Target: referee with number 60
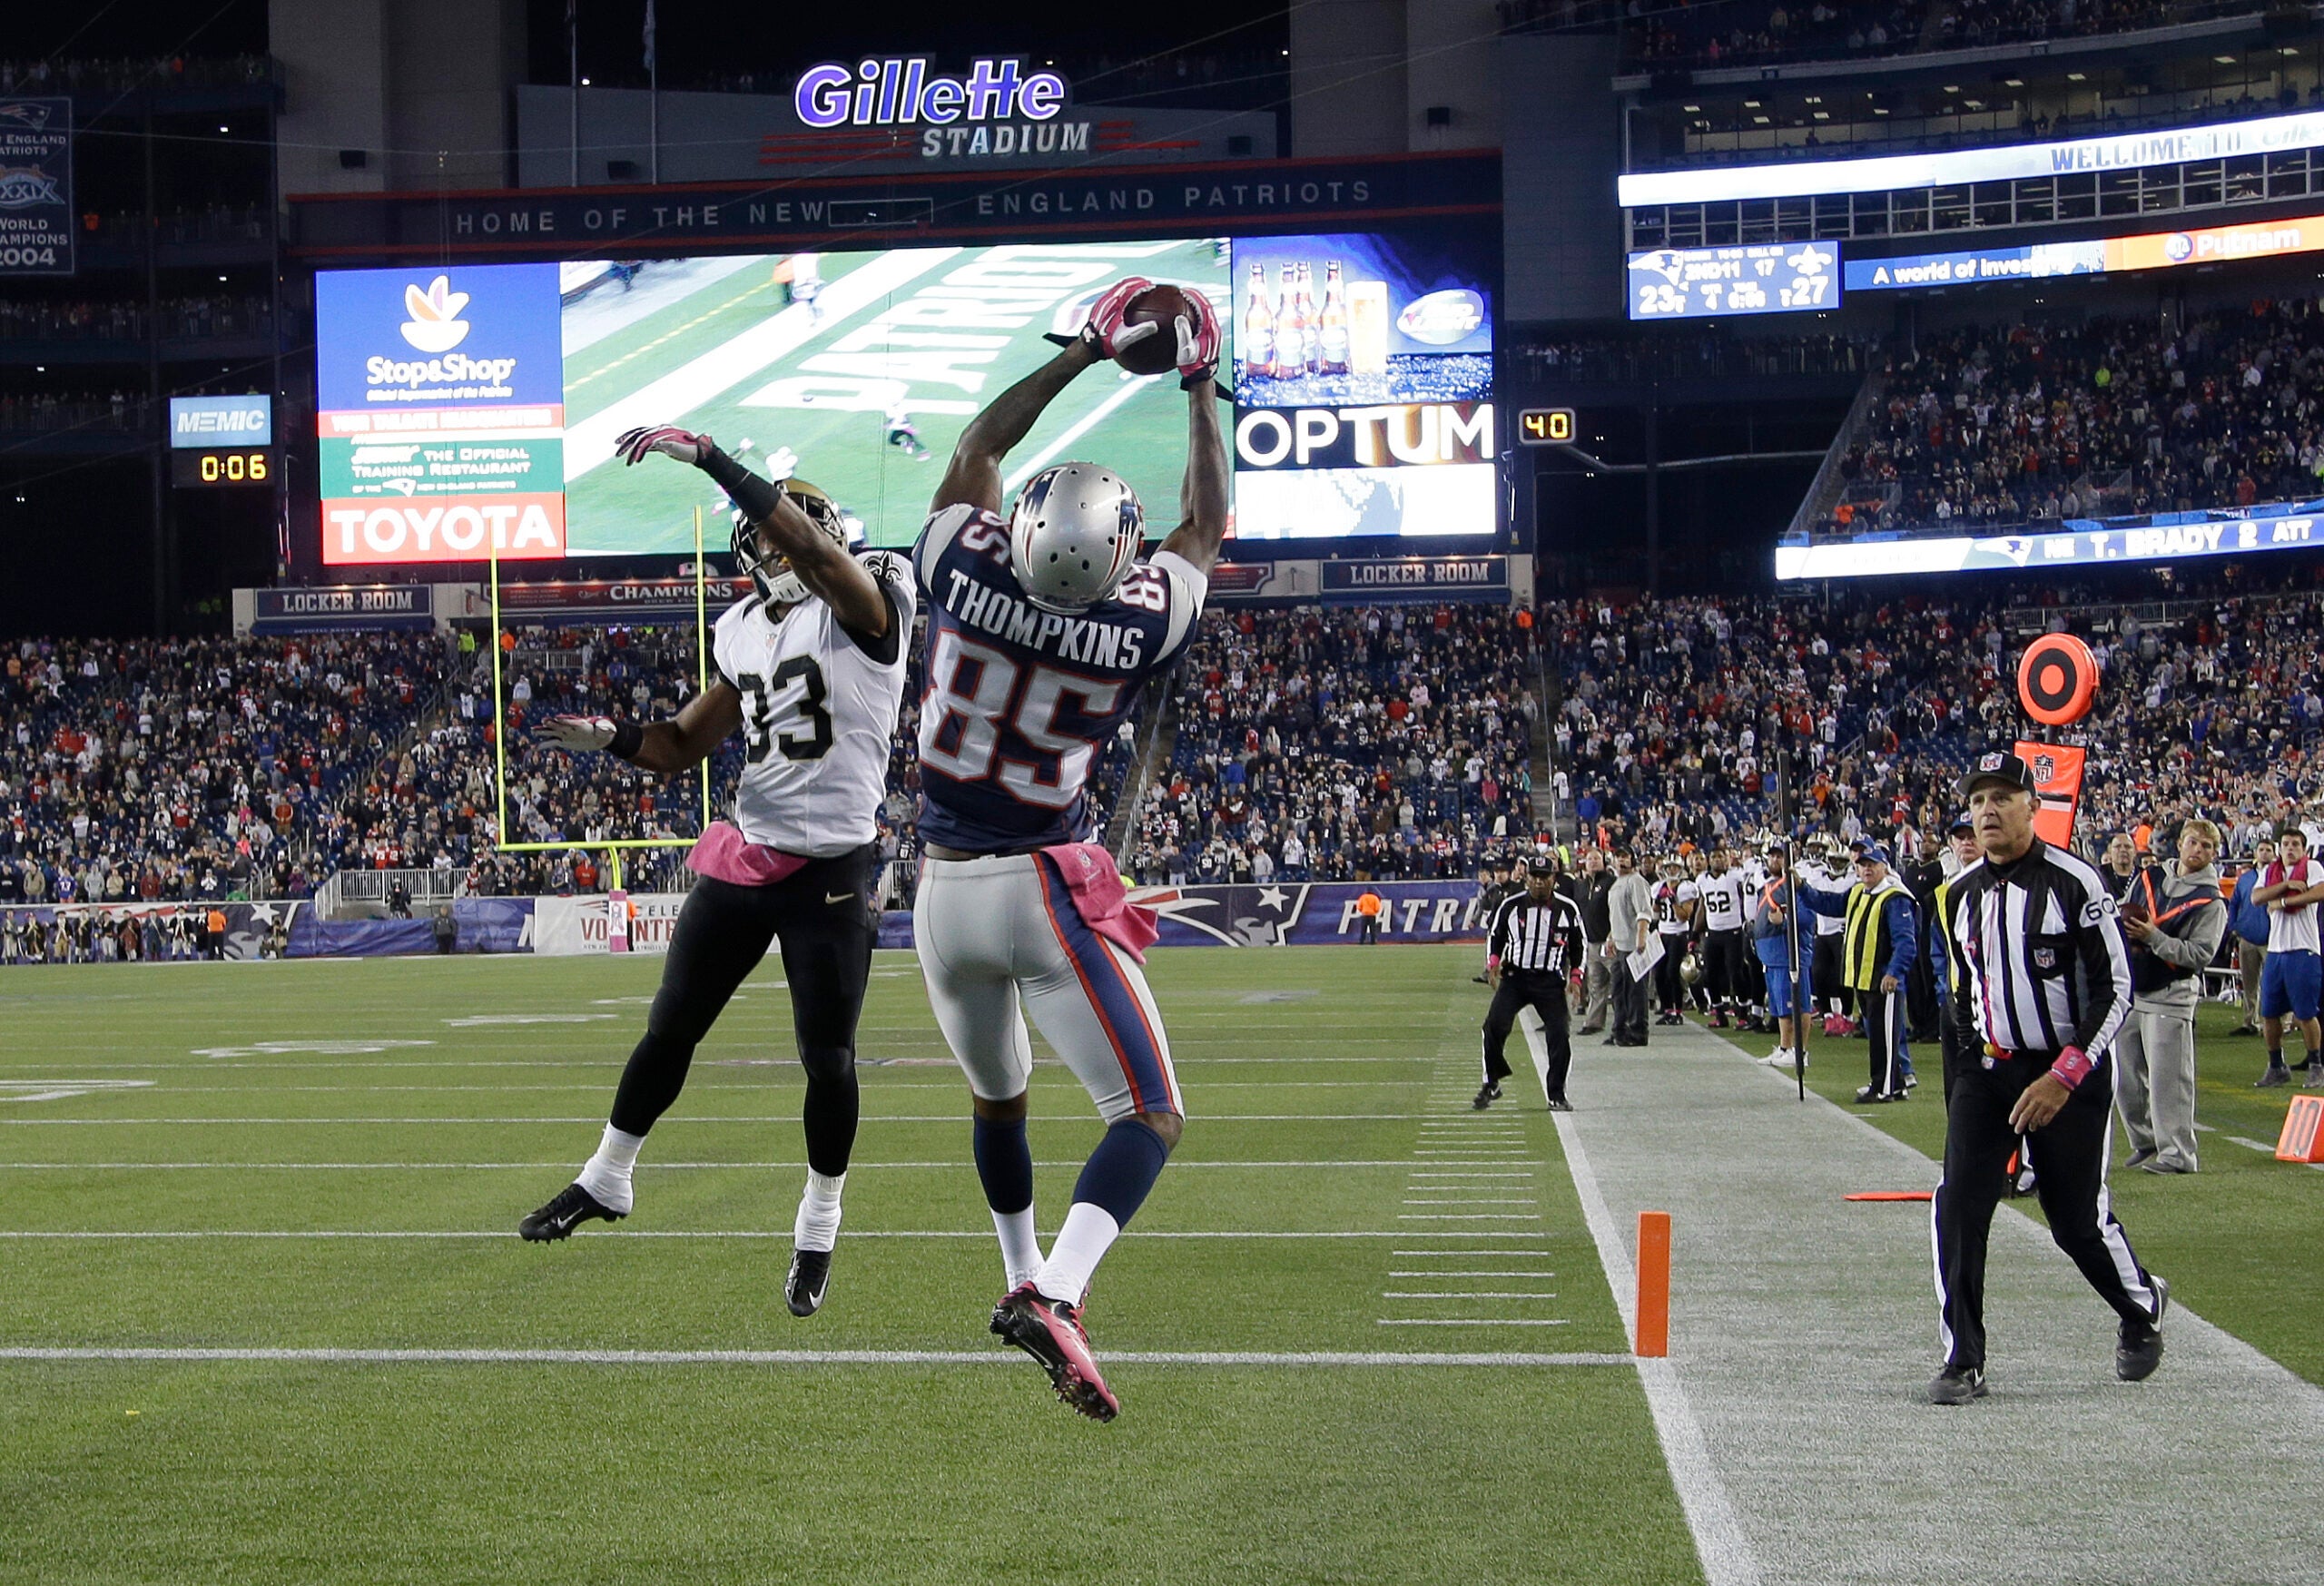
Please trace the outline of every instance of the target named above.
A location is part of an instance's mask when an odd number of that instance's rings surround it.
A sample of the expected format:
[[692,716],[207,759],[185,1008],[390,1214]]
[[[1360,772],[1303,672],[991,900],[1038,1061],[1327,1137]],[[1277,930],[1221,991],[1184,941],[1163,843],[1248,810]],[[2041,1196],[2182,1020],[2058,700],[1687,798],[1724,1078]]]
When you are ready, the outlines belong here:
[[1951,1089],[1943,1174],[1933,1208],[1944,1366],[1927,1389],[1932,1403],[1956,1405],[1984,1396],[1984,1278],[1991,1222],[2004,1187],[2005,1165],[2021,1134],[2030,1137],[2039,1170],[2038,1193],[2053,1237],[2120,1318],[2114,1372],[2122,1381],[2142,1381],[2160,1364],[2168,1286],[2142,1268],[2112,1208],[2106,1184],[2112,1078],[2109,1049],[2131,1010],[2132,975],[2112,896],[2096,870],[2034,834],[2038,781],[2019,755],[1997,751],[1978,757],[1959,785],[1984,859],[1951,882],[1949,929],[1963,969],[1951,988],[1955,1018],[1978,1059],[1964,1064]]
[[1472,1104],[1480,1111],[1502,1097],[1501,1081],[1512,1072],[1505,1056],[1506,1043],[1521,1010],[1531,1006],[1541,1019],[1549,1061],[1543,1081],[1550,1111],[1571,1111],[1564,1092],[1571,1059],[1567,982],[1582,964],[1586,949],[1581,912],[1572,900],[1554,888],[1559,866],[1550,856],[1537,856],[1527,864],[1524,891],[1504,900],[1492,916],[1487,942],[1487,977],[1495,993],[1483,1026],[1483,1082]]

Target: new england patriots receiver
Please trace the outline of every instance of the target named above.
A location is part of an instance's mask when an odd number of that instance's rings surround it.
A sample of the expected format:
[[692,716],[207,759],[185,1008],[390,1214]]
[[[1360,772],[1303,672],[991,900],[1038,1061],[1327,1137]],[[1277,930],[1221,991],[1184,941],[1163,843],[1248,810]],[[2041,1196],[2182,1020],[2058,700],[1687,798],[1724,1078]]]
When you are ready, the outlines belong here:
[[739,727],[748,748],[730,820],[714,823],[688,857],[698,878],[681,911],[646,1028],[621,1079],[600,1147],[570,1186],[520,1224],[526,1240],[564,1239],[584,1220],[623,1218],[633,1209],[632,1169],[646,1132],[681,1092],[694,1049],[745,977],[779,937],[807,1086],[803,1118],[810,1170],[794,1226],[794,1250],[784,1295],[795,1315],[812,1315],[825,1295],[859,1108],[853,1046],[874,944],[875,826],[903,684],[916,597],[909,564],[900,555],[851,552],[836,505],[804,481],[771,482],[742,467],[706,437],[661,426],[627,431],[615,444],[629,465],[656,452],[704,468],[740,508],[733,551],[755,589],[718,618],[713,640],[717,679],[669,722],[642,724],[602,716],[554,718],[541,739],[573,753],[604,751],[665,775],[698,764]]
[[[916,943],[935,1015],[973,1091],[975,1158],[1001,1246],[1009,1290],[993,1313],[992,1330],[1041,1363],[1061,1399],[1100,1422],[1119,1412],[1091,1354],[1080,1308],[1094,1267],[1147,1194],[1180,1136],[1183,1108],[1160,1017],[1139,967],[1152,925],[1127,908],[1112,858],[1094,842],[1085,782],[1100,747],[1129,715],[1144,685],[1177,658],[1192,637],[1227,522],[1228,473],[1213,378],[1221,343],[1216,312],[1196,292],[1172,322],[1124,323],[1130,303],[1150,283],[1133,277],[1102,293],[1080,333],[1049,363],[1003,392],[963,433],[912,556],[930,606],[920,746],[924,801],[918,825],[927,859],[915,908]],[[1004,517],[1001,461],[1073,379],[1148,334],[1174,334],[1189,412],[1180,523],[1150,560],[1142,560],[1144,510],[1126,482],[1094,463],[1061,462],[1034,472]],[[1027,1011],[1088,1089],[1108,1128],[1080,1176],[1066,1221],[1045,1258],[1036,1239],[1026,1098],[1031,1062]]]

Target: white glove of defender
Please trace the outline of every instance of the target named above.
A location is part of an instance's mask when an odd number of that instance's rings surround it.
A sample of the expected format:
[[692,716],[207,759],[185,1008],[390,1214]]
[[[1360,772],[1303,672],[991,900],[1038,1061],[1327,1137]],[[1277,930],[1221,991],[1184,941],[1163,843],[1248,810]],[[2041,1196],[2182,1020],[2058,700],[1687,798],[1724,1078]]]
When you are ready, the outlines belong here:
[[601,715],[557,715],[544,723],[536,734],[537,740],[568,753],[602,752],[610,746],[615,734],[615,724],[611,718]]

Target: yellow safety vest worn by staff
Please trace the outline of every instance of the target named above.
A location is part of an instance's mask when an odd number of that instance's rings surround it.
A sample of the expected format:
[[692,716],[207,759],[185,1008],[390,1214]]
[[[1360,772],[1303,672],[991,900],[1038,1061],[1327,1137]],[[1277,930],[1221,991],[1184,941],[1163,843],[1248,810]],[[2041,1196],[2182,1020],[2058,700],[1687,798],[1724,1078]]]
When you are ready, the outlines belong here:
[[1884,943],[1883,911],[1886,897],[1898,892],[1909,896],[1909,892],[1893,873],[1874,889],[1857,883],[1847,896],[1843,946],[1844,976],[1849,989],[1869,991],[1877,986],[1881,966],[1891,956],[1894,943]]

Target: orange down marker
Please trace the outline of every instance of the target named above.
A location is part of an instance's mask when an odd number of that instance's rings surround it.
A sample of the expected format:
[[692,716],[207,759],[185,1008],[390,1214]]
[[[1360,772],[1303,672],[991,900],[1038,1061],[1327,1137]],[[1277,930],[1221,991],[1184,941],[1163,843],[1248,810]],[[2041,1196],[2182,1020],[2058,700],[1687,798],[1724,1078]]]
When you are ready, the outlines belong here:
[[1669,1312],[1670,1265],[1670,1217],[1664,1211],[1640,1211],[1639,1217],[1635,1354],[1643,1357],[1664,1357],[1669,1353]]

